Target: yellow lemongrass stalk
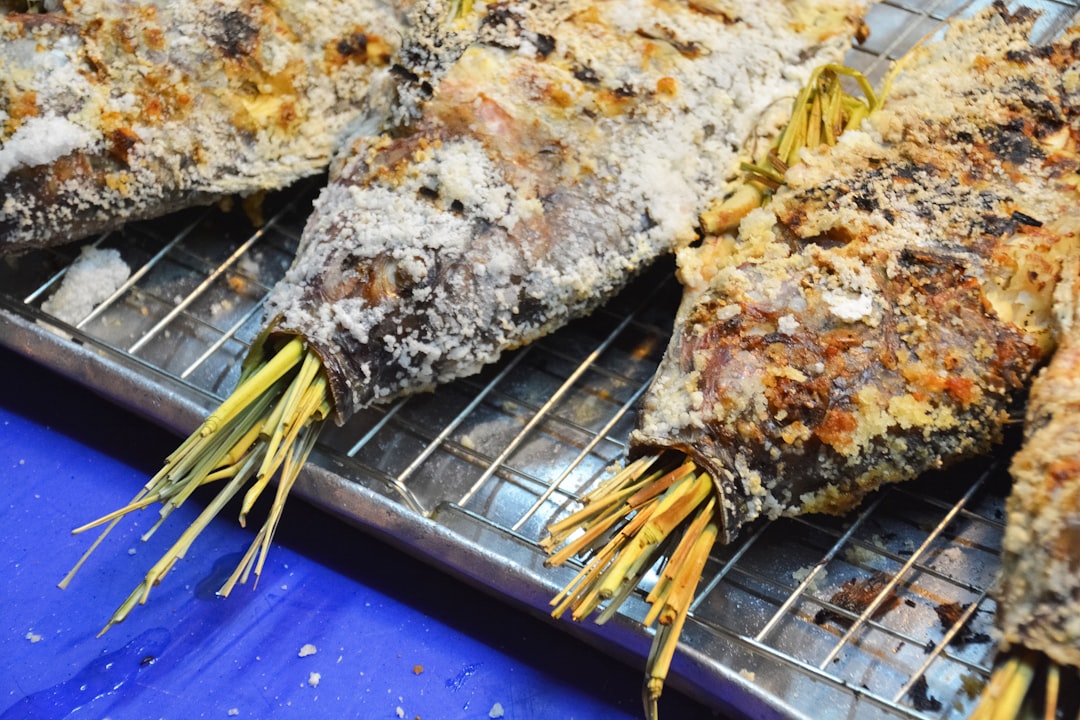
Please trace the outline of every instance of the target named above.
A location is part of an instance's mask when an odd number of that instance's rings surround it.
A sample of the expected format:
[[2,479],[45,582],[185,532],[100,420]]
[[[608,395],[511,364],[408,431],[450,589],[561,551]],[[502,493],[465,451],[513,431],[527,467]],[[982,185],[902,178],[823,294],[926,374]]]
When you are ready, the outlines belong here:
[[[1049,720],[1080,717],[1077,693],[1078,672],[1076,668],[1061,665],[1043,653],[1033,650],[1018,648],[998,658],[989,680],[981,695],[977,705],[969,720]],[[1063,686],[1062,672],[1068,674]]]
[[[698,582],[720,529],[715,516],[716,498],[712,477],[687,459],[674,454],[631,465],[633,471],[618,473],[618,482],[604,483],[605,494],[589,493],[589,505],[553,526],[567,543],[546,562],[555,566],[578,554],[591,553],[584,566],[552,601],[552,616],[559,617],[569,610],[574,621],[583,620],[606,603],[594,620],[601,625],[613,616],[651,568],[663,562],[658,582],[645,599],[651,606],[645,625],[660,621],[646,665],[648,679],[643,694],[647,717],[652,717]],[[544,544],[550,553],[558,544],[550,538]],[[579,523],[580,535],[574,536],[574,521]],[[600,514],[591,510],[598,505],[604,509]]]
[[183,558],[196,538],[247,483],[251,483],[242,498],[239,514],[241,525],[273,477],[278,476],[278,485],[266,519],[237,567],[218,593],[227,595],[237,583],[260,574],[287,497],[315,443],[318,433],[331,411],[328,384],[320,359],[300,338],[287,339],[274,349],[269,347],[266,334],[260,338],[245,361],[236,390],[167,458],[164,466],[127,505],[73,531],[78,533],[103,525],[107,526],[59,585],[65,588],[93,551],[124,516],[160,501],[159,518],[142,537],[145,542],[174,510],[182,505],[200,486],[223,480],[225,484],[118,608],[101,632],[124,619],[136,605],[145,603],[152,588],[160,582],[179,559]]

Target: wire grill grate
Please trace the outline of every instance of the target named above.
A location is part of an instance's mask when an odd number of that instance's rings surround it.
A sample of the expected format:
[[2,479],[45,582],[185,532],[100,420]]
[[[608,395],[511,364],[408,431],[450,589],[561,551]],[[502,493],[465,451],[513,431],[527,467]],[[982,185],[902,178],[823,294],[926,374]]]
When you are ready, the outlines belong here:
[[[764,706],[795,716],[830,707],[832,716],[945,717],[965,715],[992,662],[993,601],[988,594],[998,566],[1006,477],[999,457],[879,493],[856,513],[843,519],[808,517],[755,526],[735,545],[719,549],[710,560],[684,636],[673,682],[701,697],[751,713]],[[665,261],[604,308],[470,378],[357,416],[344,427],[326,430],[317,463],[340,481],[330,493],[319,481],[302,478],[301,490],[311,499],[399,540],[433,562],[472,578],[493,591],[542,608],[544,598],[567,578],[565,570],[545,571],[537,544],[547,524],[572,509],[577,498],[622,458],[636,405],[666,346],[679,290]],[[80,379],[119,399],[133,376],[162,391],[155,400],[123,400],[158,421],[185,432],[193,426],[191,406],[206,410],[231,391],[247,348],[260,330],[262,300],[291,262],[307,210],[321,182],[317,179],[266,198],[267,222],[255,233],[240,209],[196,209],[99,237],[91,245],[118,250],[132,272],[130,279],[91,313],[64,323],[42,311],[80,251],[72,246],[36,252],[0,264],[0,339],[58,369],[68,367],[64,357],[74,347],[91,348],[85,359],[102,365]],[[848,61],[876,79],[885,66],[952,15],[970,13],[976,6],[957,0],[894,0],[870,9],[871,37]],[[644,603],[638,597],[627,603],[611,641],[642,654]],[[1073,19],[1075,4],[1039,0],[1041,37],[1051,36]],[[363,502],[383,497],[395,519],[381,526],[349,499],[355,491]],[[868,607],[846,605],[841,590],[868,582],[878,591]],[[437,543],[410,539],[437,526]]]

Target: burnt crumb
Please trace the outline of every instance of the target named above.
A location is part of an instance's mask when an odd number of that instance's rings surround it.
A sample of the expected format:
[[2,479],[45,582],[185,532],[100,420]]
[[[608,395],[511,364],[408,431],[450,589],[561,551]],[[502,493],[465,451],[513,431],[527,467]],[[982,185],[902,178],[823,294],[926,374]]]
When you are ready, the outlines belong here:
[[878,203],[873,197],[868,194],[856,194],[852,196],[853,202],[858,209],[864,212],[874,212],[878,207]]
[[908,598],[904,600],[904,604],[908,607],[915,608],[916,604],[914,600]]
[[[936,605],[935,610],[940,623],[946,631],[955,625],[967,610],[970,605],[953,602]],[[972,631],[966,621],[951,639],[950,644],[958,646],[987,643],[991,641],[990,634]]]
[[591,84],[595,84],[599,82],[599,77],[593,68],[586,66],[578,66],[573,71],[574,77],[581,82]]
[[636,96],[636,91],[631,87],[627,85],[623,85],[613,91],[616,97],[625,99],[626,98],[631,98]]
[[983,215],[981,219],[981,227],[983,234],[993,237],[1001,237],[1015,233],[1016,224],[1013,217],[1009,217],[987,213]]
[[151,665],[156,662],[157,658],[152,655],[147,655],[142,658],[140,662],[140,667],[145,667]]
[[1029,62],[1032,58],[1033,54],[1030,49],[1014,49],[1006,52],[1006,59],[1010,62],[1019,63],[1023,64]]
[[551,54],[555,49],[556,45],[556,41],[553,36],[545,34],[537,34],[534,41],[534,45],[540,58],[545,58]]
[[1032,227],[1042,227],[1043,223],[1040,221],[1020,211],[1014,211],[1011,216],[1012,219],[1015,223]]
[[412,83],[415,83],[419,81],[419,76],[401,64],[396,63],[391,66],[390,71],[392,74],[402,79]]
[[988,128],[984,131],[989,148],[998,158],[1016,165],[1020,165],[1032,159],[1041,159],[1044,155],[1040,148],[1025,134],[1023,120],[1014,120],[994,128]]
[[361,57],[365,56],[367,52],[368,40],[365,34],[357,32],[352,34],[347,38],[340,40],[337,44],[336,48],[339,54],[346,57],[355,55]]
[[415,85],[423,98],[430,98],[433,94],[433,90],[432,86],[428,80],[421,80],[419,75],[411,71],[401,64],[393,64],[390,69],[391,74],[409,84]]
[[212,39],[222,50],[227,57],[234,58],[248,55],[254,50],[254,41],[258,34],[258,29],[247,15],[240,11],[231,11],[222,16],[217,32],[212,35]]
[[[882,592],[889,583],[890,575],[878,570],[872,575],[862,579],[852,578],[845,582],[839,590],[830,597],[829,602],[833,605],[852,614],[861,614]],[[830,609],[822,609],[814,616],[814,623],[820,625],[830,622],[834,622],[840,625],[849,625],[851,620],[845,616]],[[873,614],[874,619],[879,618],[895,607],[899,601],[894,594],[890,593]]]
[[941,701],[929,695],[928,684],[925,676],[920,676],[915,682],[909,692],[909,696],[915,709],[921,712],[937,712],[942,709],[942,705]]

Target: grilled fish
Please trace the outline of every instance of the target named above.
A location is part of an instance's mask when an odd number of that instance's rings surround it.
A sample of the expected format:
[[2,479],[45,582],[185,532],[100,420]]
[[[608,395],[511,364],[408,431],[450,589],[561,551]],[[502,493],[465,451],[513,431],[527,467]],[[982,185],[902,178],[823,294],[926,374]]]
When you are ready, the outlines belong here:
[[[643,697],[647,717],[656,718],[657,702],[712,545],[734,541],[750,521],[812,512],[843,513],[885,483],[912,479],[926,470],[985,451],[999,438],[1013,401],[1054,346],[1052,298],[1064,265],[1080,254],[1077,160],[1080,29],[1070,31],[1052,45],[1036,48],[1028,41],[1036,15],[995,5],[970,19],[954,21],[944,40],[921,46],[905,57],[889,76],[886,100],[862,105],[832,82],[807,105],[825,71],[801,94],[791,121],[767,157],[770,167],[748,162],[754,187],[764,179],[777,186],[762,206],[748,210],[744,198],[761,199],[760,191],[734,193],[714,210],[715,226],[724,227],[736,208],[743,216],[736,235],[722,234],[678,251],[678,273],[685,290],[669,346],[645,397],[631,443],[631,463],[581,498],[581,509],[548,527],[549,565],[580,556],[584,567],[552,601],[553,614],[607,621],[653,568],[659,576],[647,595],[646,625],[660,622],[648,659]],[[832,124],[843,114],[824,108],[852,107],[853,128]]]
[[[1043,665],[1047,683],[1045,696],[1037,682],[1032,687],[1032,698],[1040,696],[1048,716],[1069,709],[1057,706],[1057,683],[1065,685],[1058,666],[1072,666],[1071,683],[1076,684],[1076,668],[1080,667],[1080,591],[1077,587],[1077,564],[1080,553],[1080,404],[1080,256],[1069,265],[1066,280],[1059,285],[1057,313],[1060,344],[1049,363],[1033,381],[1028,400],[1022,448],[1014,455],[1010,470],[1014,483],[1006,504],[1007,513],[999,587],[995,590],[997,624],[1001,631],[1002,653],[982,704],[973,717],[989,717],[996,702],[1005,702],[1003,681],[1025,676],[1028,684],[1035,680],[1035,668]],[[1007,672],[1010,662],[1026,666],[1027,672]],[[1011,695],[1018,701],[1030,692],[1026,690]],[[1076,714],[1076,697],[1071,697],[1071,714]]]
[[1063,258],[1077,253],[1077,83],[1080,64],[1072,31],[1047,47],[1033,47],[1028,40],[1035,14],[996,6],[971,20],[955,21],[946,39],[914,50],[883,107],[863,130],[844,133],[835,147],[805,154],[768,205],[744,218],[737,241],[722,239],[680,253],[680,274],[687,288],[671,343],[648,395],[632,443],[637,454],[670,449],[689,455],[715,479],[721,499],[722,539],[730,541],[753,519],[813,512],[843,513],[880,485],[907,479],[951,461],[987,451],[998,440],[1011,402],[1053,346],[1051,298]]
[[334,412],[341,418],[366,405],[472,373],[504,351],[525,344],[596,307],[657,256],[695,238],[698,219],[712,194],[735,174],[737,153],[779,99],[792,96],[811,67],[840,55],[861,24],[861,2],[807,0],[765,3],[573,1],[560,3],[504,2],[471,9],[450,5],[411,22],[417,29],[402,49],[397,129],[382,136],[361,136],[345,148],[305,230],[300,257],[267,304],[277,332],[305,337],[320,357],[332,382]]
[[389,96],[383,81],[403,31],[400,9],[406,5],[385,0],[291,0],[282,4],[256,0],[202,0],[198,2],[71,0],[43,3],[50,11],[35,13],[9,11],[0,18],[0,254],[75,239],[232,194],[246,195],[280,187],[324,170],[351,125],[368,117],[389,116]]

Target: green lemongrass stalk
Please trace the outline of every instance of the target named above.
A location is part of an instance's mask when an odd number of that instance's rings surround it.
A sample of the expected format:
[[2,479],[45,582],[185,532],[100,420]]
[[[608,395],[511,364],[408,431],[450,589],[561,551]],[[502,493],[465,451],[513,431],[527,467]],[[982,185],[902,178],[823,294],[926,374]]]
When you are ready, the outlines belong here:
[[[881,109],[895,76],[903,66],[898,61],[886,77],[880,92],[875,92],[871,83],[861,72],[838,64],[826,64],[815,69],[793,103],[790,119],[764,156],[754,161],[739,164],[745,176],[731,194],[713,205],[701,218],[702,229],[707,233],[714,235],[734,230],[743,217],[766,201],[777,188],[785,184],[785,174],[788,168],[797,163],[803,150],[835,145],[845,131],[858,128],[867,117]],[[864,95],[860,98],[843,90],[843,77],[852,78]]]
[[292,337],[271,350],[266,334],[256,343],[244,364],[236,390],[166,459],[164,466],[127,505],[72,531],[77,534],[105,524],[103,531],[59,585],[65,588],[95,549],[124,516],[160,502],[159,518],[141,538],[147,541],[175,509],[181,506],[199,487],[224,480],[223,486],[172,546],[159,559],[113,615],[101,632],[124,620],[137,605],[145,603],[152,588],[160,582],[179,559],[183,558],[197,537],[233,498],[248,484],[241,503],[240,522],[244,526],[250,510],[274,477],[278,476],[277,488],[267,517],[238,566],[218,593],[227,596],[237,582],[246,582],[252,573],[260,575],[287,497],[315,443],[322,425],[331,412],[328,383],[319,358],[300,338]]

